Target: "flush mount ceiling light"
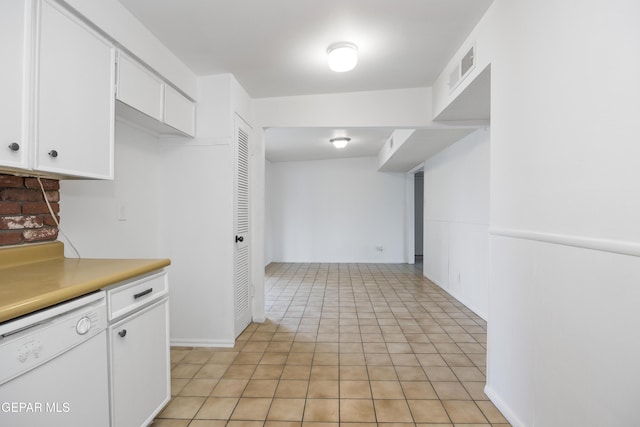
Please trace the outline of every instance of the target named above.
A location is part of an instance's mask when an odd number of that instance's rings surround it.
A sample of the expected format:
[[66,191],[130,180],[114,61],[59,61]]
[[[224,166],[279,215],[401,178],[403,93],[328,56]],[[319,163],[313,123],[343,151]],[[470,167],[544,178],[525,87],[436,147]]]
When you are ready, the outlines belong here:
[[347,137],[338,137],[330,139],[330,141],[334,146],[334,147],[339,149],[344,148],[347,146],[348,142],[350,142],[351,138]]
[[329,68],[336,72],[344,72],[352,70],[357,65],[358,57],[357,53],[358,49],[355,44],[347,42],[340,42],[332,44],[328,47],[327,52]]

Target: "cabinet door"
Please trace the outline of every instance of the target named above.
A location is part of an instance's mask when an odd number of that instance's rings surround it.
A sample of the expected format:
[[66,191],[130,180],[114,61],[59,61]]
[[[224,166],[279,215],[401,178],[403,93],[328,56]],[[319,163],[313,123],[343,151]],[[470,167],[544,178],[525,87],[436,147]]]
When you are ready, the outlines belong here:
[[35,169],[70,176],[113,179],[114,135],[115,49],[104,39],[55,2],[44,0],[41,3],[39,33],[37,39],[37,63],[36,76],[37,84],[35,125]]
[[250,230],[249,205],[250,196],[249,179],[249,152],[251,128],[237,113],[235,119],[235,142],[234,213],[235,249],[234,254],[235,322],[234,330],[235,338],[239,336],[250,323],[252,319],[252,308],[250,270],[250,249],[249,244],[251,236]]
[[0,56],[2,60],[0,71],[0,166],[26,169],[28,165],[28,118],[29,111],[28,92],[30,85],[29,79],[31,75],[30,64],[31,45],[30,40],[31,27],[30,23],[31,11],[31,2],[23,0],[3,0],[0,4]]
[[166,85],[165,90],[164,122],[170,126],[184,133],[189,136],[195,136],[195,107],[194,103],[172,88]]
[[112,427],[135,427],[148,425],[170,398],[168,323],[168,300],[164,299],[140,311],[109,327],[111,382],[111,393]]
[[153,118],[162,121],[163,82],[140,64],[123,54],[119,52],[118,57],[117,99],[120,101]]

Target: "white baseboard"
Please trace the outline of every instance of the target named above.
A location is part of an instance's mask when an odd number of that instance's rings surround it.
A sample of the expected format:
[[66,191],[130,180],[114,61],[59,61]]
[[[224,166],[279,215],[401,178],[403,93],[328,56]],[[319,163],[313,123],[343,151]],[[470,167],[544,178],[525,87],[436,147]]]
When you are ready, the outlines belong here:
[[486,385],[484,389],[484,393],[489,397],[491,401],[509,422],[513,427],[526,427],[525,423],[518,417],[516,415],[511,409],[489,385]]
[[230,348],[234,347],[235,343],[234,341],[220,340],[192,340],[174,339],[170,339],[170,346],[185,347],[215,347]]
[[481,311],[470,305],[462,299],[461,299],[457,293],[445,287],[438,281],[434,280],[427,276],[423,276],[439,287],[465,306],[472,311],[486,322],[488,318],[487,314]]

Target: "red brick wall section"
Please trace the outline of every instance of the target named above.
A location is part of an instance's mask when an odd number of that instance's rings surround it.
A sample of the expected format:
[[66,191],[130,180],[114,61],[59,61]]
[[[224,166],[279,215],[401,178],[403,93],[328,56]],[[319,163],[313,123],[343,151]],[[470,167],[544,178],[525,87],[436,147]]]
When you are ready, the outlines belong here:
[[[0,174],[0,246],[14,245],[56,240],[58,235],[58,229],[50,214],[41,191],[40,186],[36,178]],[[59,180],[41,179],[45,192],[53,210],[59,222]]]

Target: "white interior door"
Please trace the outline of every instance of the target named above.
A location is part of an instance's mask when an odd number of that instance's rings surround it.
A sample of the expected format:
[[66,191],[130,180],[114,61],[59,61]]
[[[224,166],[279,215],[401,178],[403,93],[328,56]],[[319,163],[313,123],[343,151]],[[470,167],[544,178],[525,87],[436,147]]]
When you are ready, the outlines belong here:
[[252,319],[251,306],[250,278],[249,269],[250,265],[249,240],[250,236],[249,223],[249,141],[251,129],[246,122],[236,115],[235,126],[235,178],[234,205],[235,251],[234,255],[235,285],[235,334],[236,338],[248,326]]

